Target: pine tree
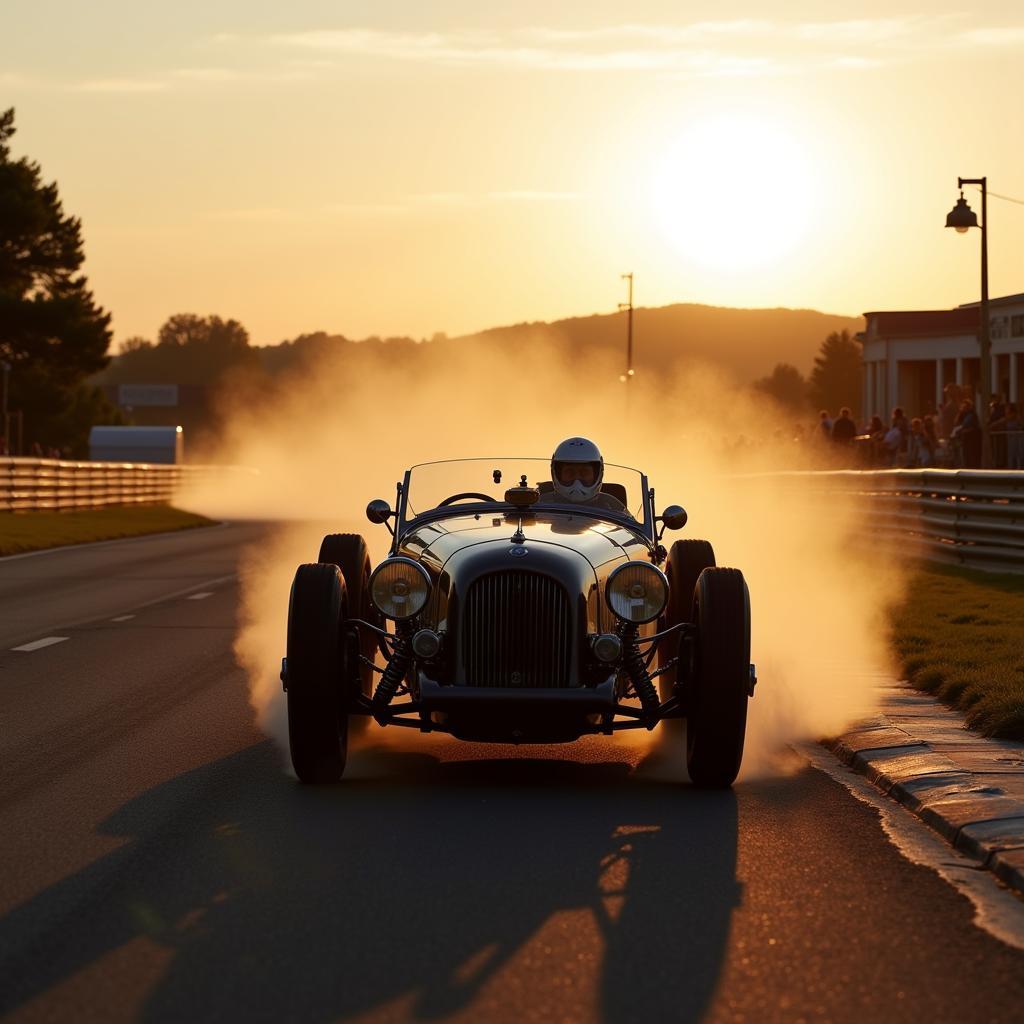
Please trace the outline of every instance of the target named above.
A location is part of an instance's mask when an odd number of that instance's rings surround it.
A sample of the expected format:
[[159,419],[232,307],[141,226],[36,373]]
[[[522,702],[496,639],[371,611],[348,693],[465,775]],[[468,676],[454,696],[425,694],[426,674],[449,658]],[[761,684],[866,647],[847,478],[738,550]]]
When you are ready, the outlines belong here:
[[797,413],[807,411],[808,403],[808,384],[798,369],[789,364],[781,363],[775,366],[771,374],[754,382],[753,386],[756,391],[771,398],[788,411]]
[[23,411],[25,440],[82,452],[91,417],[105,418],[112,412],[95,389],[84,384],[85,378],[107,365],[106,353],[111,339],[109,314],[96,305],[81,269],[84,259],[80,219],[64,214],[56,183],[44,184],[39,164],[26,158],[13,159],[9,143],[15,132],[13,108],[0,114],[0,360],[10,364],[10,409]]
[[810,391],[814,407],[836,414],[844,406],[850,408],[855,419],[859,418],[862,395],[863,358],[861,345],[844,330],[840,333],[832,332],[823,342],[810,376]]

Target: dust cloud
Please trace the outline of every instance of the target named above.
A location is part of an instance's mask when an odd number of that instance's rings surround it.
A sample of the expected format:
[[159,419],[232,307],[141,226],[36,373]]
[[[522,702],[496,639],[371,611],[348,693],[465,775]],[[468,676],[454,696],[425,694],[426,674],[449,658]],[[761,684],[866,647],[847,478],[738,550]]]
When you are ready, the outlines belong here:
[[607,461],[645,469],[661,506],[679,502],[689,511],[689,525],[677,536],[708,538],[720,564],[742,568],[749,585],[753,612],[752,654],[760,681],[750,708],[743,779],[784,771],[787,743],[834,734],[875,707],[874,687],[890,668],[884,614],[902,592],[899,568],[876,552],[866,512],[851,499],[814,492],[772,472],[825,465],[826,452],[792,442],[793,424],[738,383],[703,367],[654,381],[634,377],[629,411],[618,367],[602,355],[584,358],[530,344],[510,350],[451,344],[392,354],[387,344],[373,346],[356,360],[316,359],[270,392],[229,410],[227,431],[210,461],[251,467],[259,472],[232,476],[230,485],[207,480],[180,496],[179,505],[214,517],[279,521],[275,536],[245,559],[237,655],[249,676],[252,698],[262,729],[286,745],[286,716],[278,674],[284,649],[289,586],[297,564],[315,559],[323,532],[352,531],[366,536],[374,563],[387,551],[387,532],[366,522],[363,509],[374,496],[394,500],[395,484],[408,464],[439,459],[518,455],[547,457],[559,439],[578,433],[596,439]]

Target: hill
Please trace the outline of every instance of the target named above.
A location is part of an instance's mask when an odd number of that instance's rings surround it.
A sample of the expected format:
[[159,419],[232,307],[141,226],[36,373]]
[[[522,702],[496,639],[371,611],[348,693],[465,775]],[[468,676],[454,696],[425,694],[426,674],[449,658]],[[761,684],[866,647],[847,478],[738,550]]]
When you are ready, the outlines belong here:
[[[662,307],[639,307],[634,310],[634,364],[639,372],[656,370],[686,361],[709,362],[720,366],[745,384],[769,374],[777,363],[790,363],[807,375],[823,340],[832,332],[846,330],[853,334],[863,328],[863,319],[788,308],[746,309],[689,304],[676,304]],[[626,316],[623,312],[570,318],[552,322],[533,322],[493,328],[451,340],[462,342],[485,340],[509,348],[528,338],[546,340],[582,353],[591,348],[625,350]]]
[[[192,436],[217,432],[223,395],[260,401],[291,378],[329,365],[359,380],[376,371],[382,353],[391,367],[439,364],[468,345],[510,354],[519,346],[538,342],[582,360],[599,352],[625,361],[626,314],[618,312],[497,327],[455,338],[437,335],[427,343],[408,338],[369,338],[358,341],[320,331],[271,345],[252,346],[244,327],[235,321],[184,314],[173,315],[161,329],[158,343],[134,338],[92,382],[102,386],[110,403],[121,402],[120,385],[177,384],[173,406],[121,406],[135,424],[182,424]],[[769,375],[777,363],[789,363],[807,375],[824,339],[832,332],[860,330],[862,320],[806,310],[721,308],[687,303],[634,310],[634,365],[639,373],[653,375],[687,363],[713,364],[734,378],[738,388]]]

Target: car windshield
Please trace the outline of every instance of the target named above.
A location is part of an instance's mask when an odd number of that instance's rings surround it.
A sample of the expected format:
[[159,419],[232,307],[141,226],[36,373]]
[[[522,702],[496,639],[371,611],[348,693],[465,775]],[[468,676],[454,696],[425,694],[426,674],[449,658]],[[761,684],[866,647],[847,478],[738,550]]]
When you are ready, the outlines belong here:
[[[525,476],[526,484],[541,490],[540,501],[535,509],[547,504],[570,504],[553,491],[549,459],[529,458],[494,458],[458,460],[427,463],[414,466],[410,469],[408,482],[406,520],[410,520],[436,508],[454,495],[467,495],[450,503],[451,505],[482,504],[484,495],[493,503],[504,503],[505,489],[519,485]],[[606,463],[602,486],[602,494],[595,505],[579,504],[576,509],[592,508],[598,515],[608,511],[644,522],[643,477],[637,470]]]

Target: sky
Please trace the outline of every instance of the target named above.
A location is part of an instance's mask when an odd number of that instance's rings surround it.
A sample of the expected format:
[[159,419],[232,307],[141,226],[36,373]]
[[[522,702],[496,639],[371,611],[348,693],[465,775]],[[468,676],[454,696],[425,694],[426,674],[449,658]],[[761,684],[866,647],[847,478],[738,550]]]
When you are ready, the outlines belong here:
[[[1024,200],[1024,8],[1018,3],[945,4],[756,2],[721,5],[654,0],[497,4],[480,2],[188,0],[159,4],[105,0],[4,0],[0,6],[0,108],[16,108],[15,154],[35,158],[83,225],[89,279],[99,302],[113,314],[115,338],[153,337],[166,316],[183,311],[238,318],[259,345],[322,329],[347,336],[460,334],[493,325],[610,311],[626,298],[622,272],[634,272],[637,305],[695,302],[731,306],[789,306],[855,315],[867,310],[949,307],[979,295],[979,232],[962,237],[942,226],[958,195],[956,178],[988,176],[990,190]],[[1024,206],[989,198],[991,294],[1024,292]]]

